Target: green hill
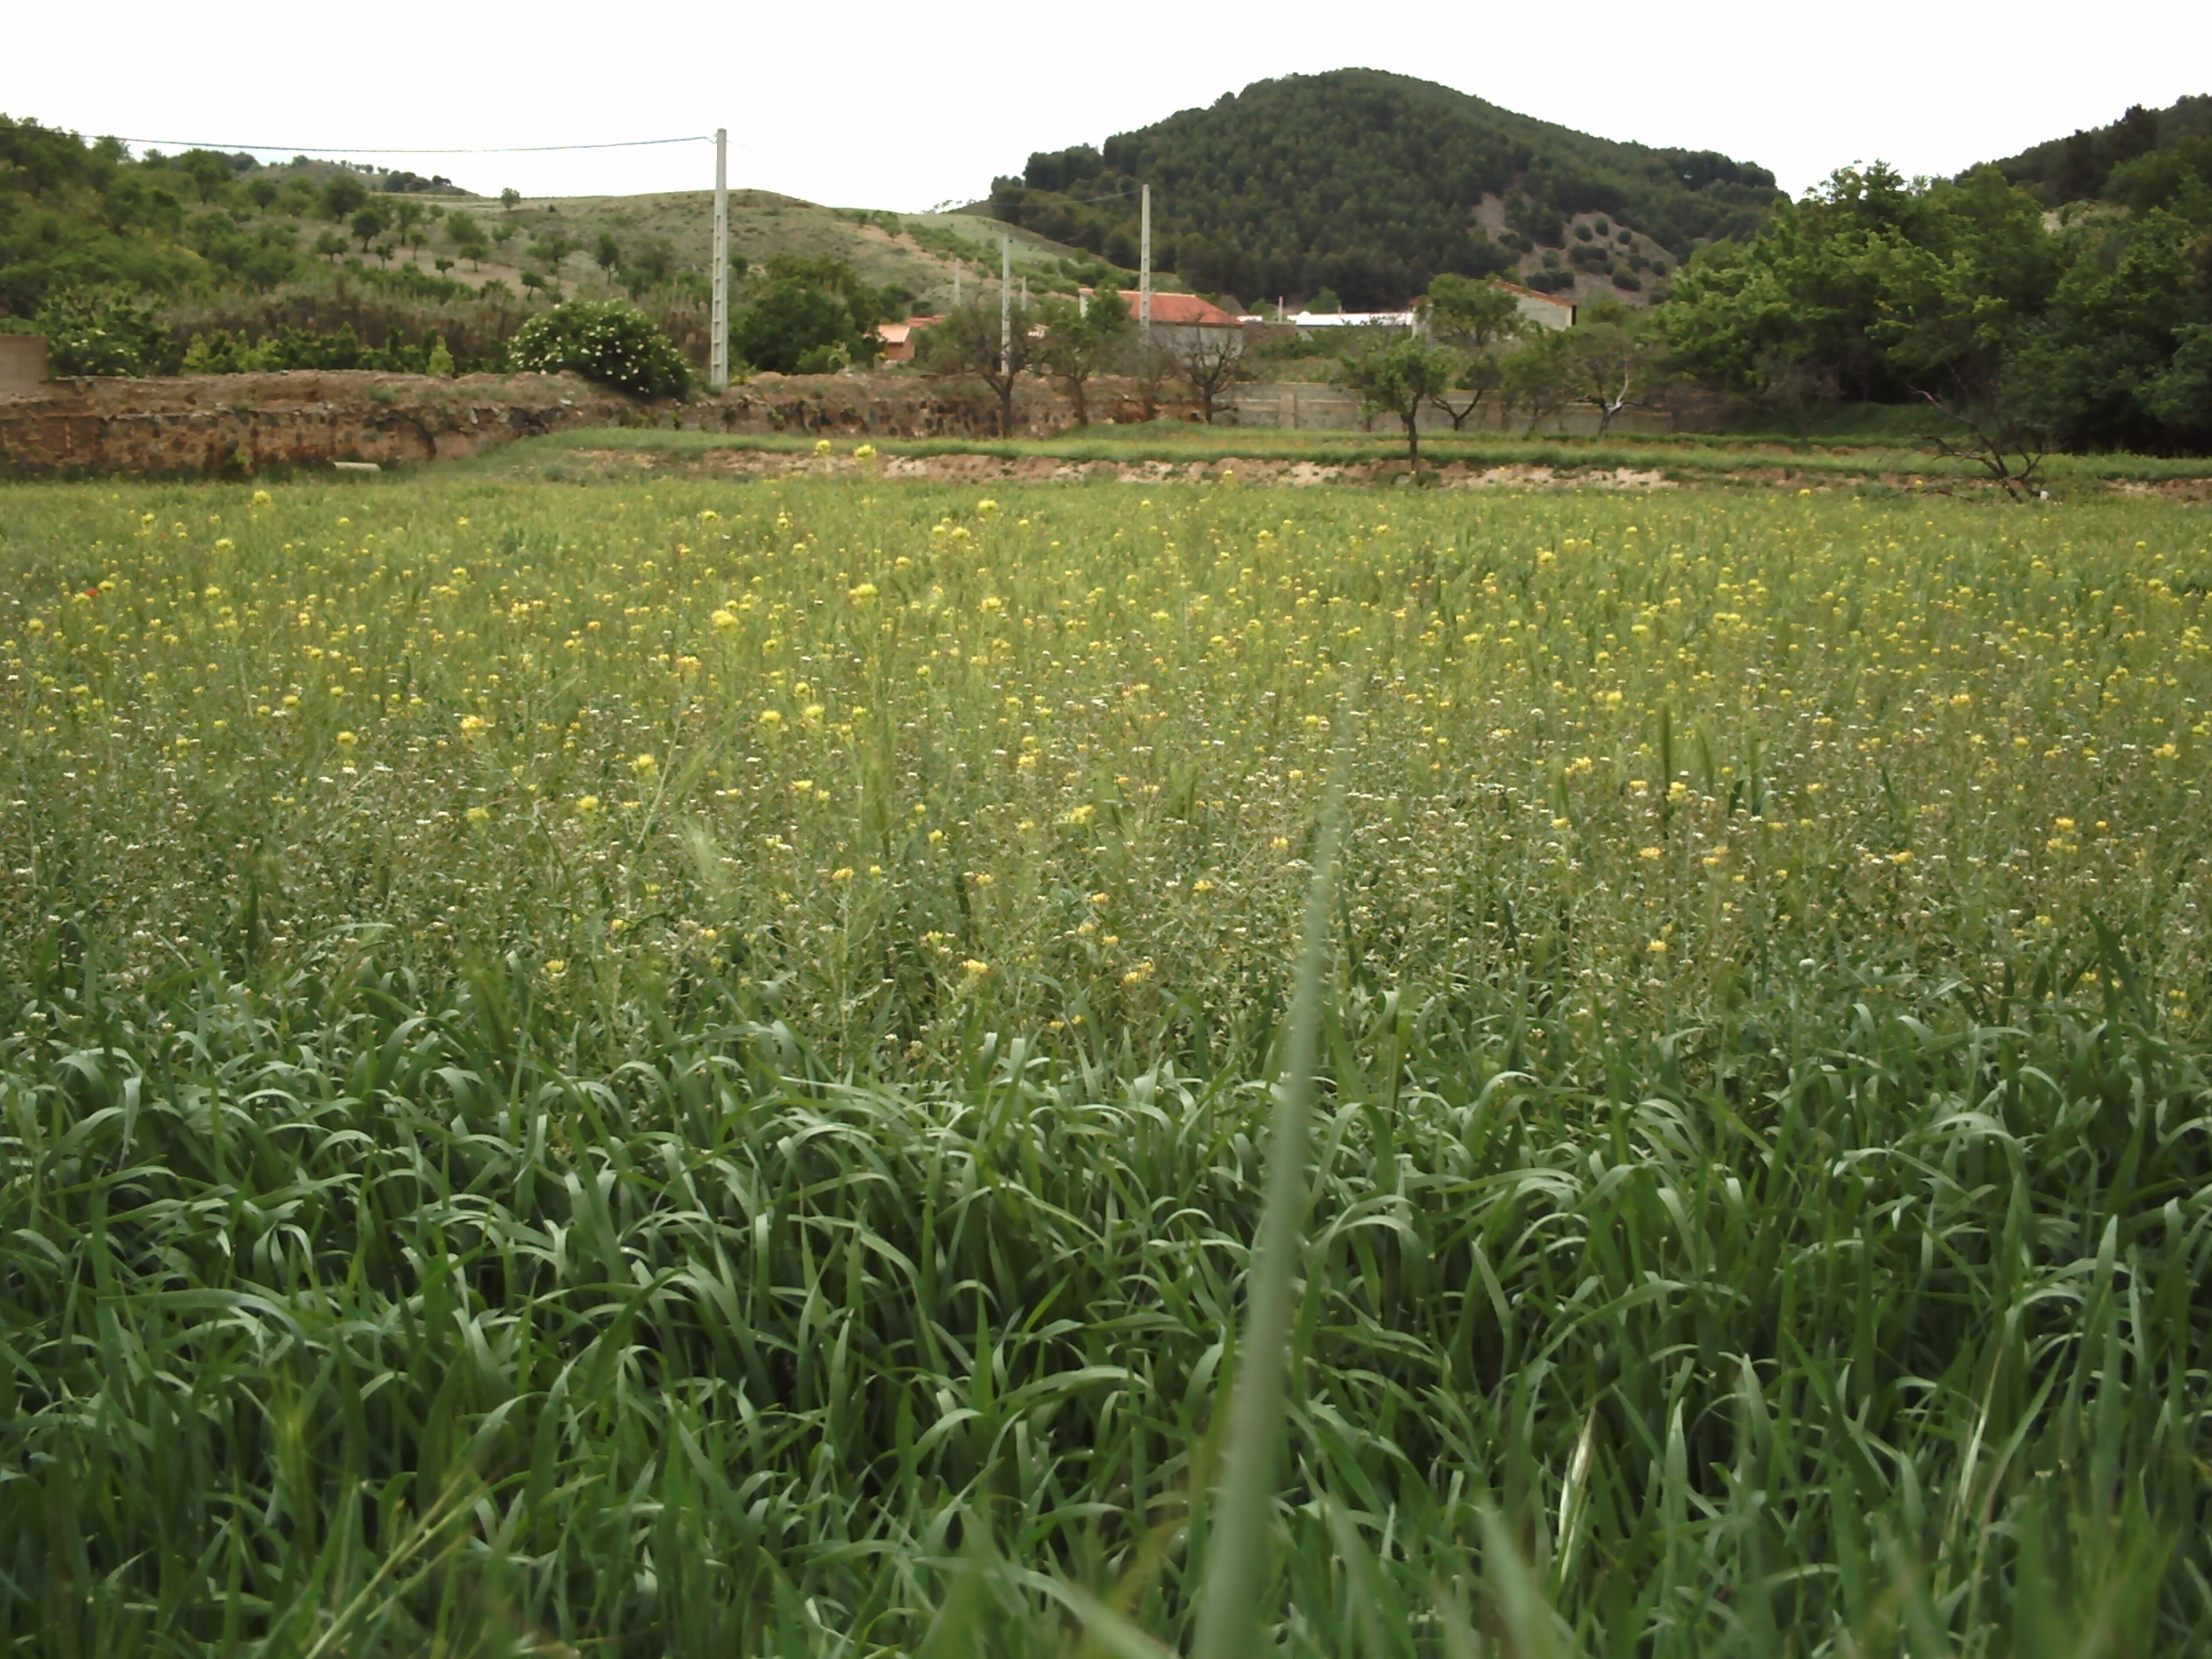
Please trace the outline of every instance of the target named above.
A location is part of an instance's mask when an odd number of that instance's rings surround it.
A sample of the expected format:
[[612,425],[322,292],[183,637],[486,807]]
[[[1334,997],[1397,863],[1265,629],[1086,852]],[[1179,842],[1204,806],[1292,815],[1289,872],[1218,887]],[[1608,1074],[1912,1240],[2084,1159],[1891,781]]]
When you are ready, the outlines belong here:
[[114,281],[150,292],[172,293],[207,279],[208,260],[184,240],[190,199],[197,193],[185,175],[157,178],[124,160],[120,146],[111,140],[88,145],[71,135],[0,115],[0,316],[33,312],[56,285]]
[[[705,360],[712,196],[705,190],[625,197],[489,198],[458,190],[450,180],[304,157],[276,165],[203,150],[131,157],[120,143],[0,115],[0,331],[33,326],[54,338],[57,373],[167,372],[198,361],[186,355],[194,335],[348,337],[316,345],[314,367],[409,368],[423,361],[434,334],[464,367],[494,363],[531,307],[553,298],[628,295],[702,361]],[[998,276],[1000,234],[1012,230],[1014,270],[1033,293],[1121,278],[1094,256],[1017,227],[961,214],[902,215],[817,205],[765,191],[735,190],[730,195],[732,267],[740,278],[780,257],[844,263],[896,315],[941,308]]]
[[[1352,309],[1401,304],[1439,272],[1515,272],[1555,289],[1618,263],[1639,280],[1642,266],[1681,260],[1698,243],[1755,229],[1777,197],[1771,172],[1717,154],[1611,142],[1516,113],[1438,84],[1376,70],[1352,69],[1260,82],[1093,147],[1032,155],[1021,178],[1001,178],[977,209],[1129,266],[1137,259],[1139,182],[1153,188],[1155,263],[1200,290],[1259,298],[1334,291]],[[1577,250],[1599,239],[1579,233],[1602,217],[1609,240],[1627,228],[1621,252]]]
[[2050,140],[1994,163],[2009,181],[2027,188],[2052,207],[2084,200],[2132,201],[2135,205],[2163,205],[2165,202],[2140,199],[2169,195],[2185,172],[2212,179],[2212,95],[2185,96],[2162,111],[2132,106],[2114,123]]

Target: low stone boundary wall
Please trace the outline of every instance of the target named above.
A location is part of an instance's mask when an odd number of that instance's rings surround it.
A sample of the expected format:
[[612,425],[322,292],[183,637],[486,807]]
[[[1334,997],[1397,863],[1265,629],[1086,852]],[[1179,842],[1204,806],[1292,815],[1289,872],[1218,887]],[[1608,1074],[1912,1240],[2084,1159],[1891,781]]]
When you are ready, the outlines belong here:
[[[997,401],[973,384],[873,375],[761,376],[722,395],[684,401],[639,399],[566,374],[471,375],[453,380],[351,371],[292,372],[139,380],[76,379],[46,382],[28,395],[0,398],[0,474],[19,477],[237,474],[364,461],[390,467],[465,457],[518,440],[574,428],[627,426],[737,433],[788,433],[859,437],[998,436]],[[1073,404],[1060,391],[1040,385],[1020,387],[1015,406],[1016,435],[1046,436],[1073,423]],[[1128,382],[1098,384],[1089,400],[1094,418],[1143,419],[1143,400]],[[1161,415],[1185,412],[1171,400],[1156,405]]]
[[[519,440],[580,427],[632,427],[860,438],[998,437],[997,401],[976,383],[891,374],[758,377],[721,395],[683,400],[636,398],[567,374],[472,375],[453,380],[351,371],[294,372],[141,380],[80,379],[44,382],[27,394],[0,396],[0,476],[240,475],[360,461],[392,467],[465,457]],[[1395,431],[1394,422],[1361,416],[1356,395],[1334,385],[1257,383],[1235,387],[1223,422],[1248,428]],[[1097,422],[1194,417],[1188,402],[1133,380],[1101,376],[1088,387],[1088,413]],[[1014,435],[1047,437],[1074,424],[1073,404],[1058,386],[1030,381],[1017,392]],[[1680,413],[1627,411],[1613,424],[1620,435],[1674,429]],[[1547,423],[1545,431],[1590,432],[1595,417],[1578,412]],[[1484,410],[1466,430],[1498,432],[1497,415]],[[1448,419],[1424,416],[1424,431],[1449,431]]]
[[0,400],[0,469],[15,476],[221,474],[364,460],[388,465],[452,458],[570,426],[619,423],[635,417],[636,401],[569,376],[471,376],[453,380],[367,373],[301,371],[275,374],[143,380],[73,379],[47,382],[39,395]]

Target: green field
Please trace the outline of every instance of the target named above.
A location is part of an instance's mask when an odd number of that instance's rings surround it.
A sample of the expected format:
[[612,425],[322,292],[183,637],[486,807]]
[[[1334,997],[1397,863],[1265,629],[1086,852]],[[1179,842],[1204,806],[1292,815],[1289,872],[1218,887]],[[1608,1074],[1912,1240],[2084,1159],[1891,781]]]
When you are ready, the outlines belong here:
[[[489,466],[342,484],[5,486],[0,532],[0,1644],[18,1654],[1124,1655],[1188,1649],[1208,1592],[1231,1651],[1328,1655],[2179,1655],[2212,1643],[2207,1409],[2212,1407],[2212,954],[2207,945],[2212,536],[2203,509],[2106,497],[2045,505],[1712,489],[1643,496],[1100,485],[962,489],[873,481],[550,483]],[[1277,1168],[1282,1255],[1247,1273],[1302,1040],[1316,1050],[1311,1142]],[[1286,1388],[1273,1468],[1222,1432],[1233,1380]],[[1289,1352],[1238,1335],[1252,1297],[1289,1292]],[[1301,960],[1321,971],[1310,1020],[1290,1011]]]

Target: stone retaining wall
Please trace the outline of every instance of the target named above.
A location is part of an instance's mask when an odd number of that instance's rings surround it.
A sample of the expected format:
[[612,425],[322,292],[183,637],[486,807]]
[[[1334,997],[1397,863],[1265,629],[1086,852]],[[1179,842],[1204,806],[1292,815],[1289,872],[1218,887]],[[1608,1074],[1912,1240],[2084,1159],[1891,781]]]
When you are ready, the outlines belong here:
[[[722,395],[682,401],[638,399],[566,374],[474,375],[452,380],[356,371],[298,371],[143,380],[83,379],[49,381],[13,397],[0,392],[0,476],[243,475],[351,461],[395,466],[466,457],[517,440],[580,427],[653,427],[728,433],[786,433],[848,438],[998,437],[997,402],[976,383],[896,374],[763,375]],[[1356,396],[1340,386],[1261,384],[1234,388],[1227,422],[1254,427],[1395,431],[1393,422],[1361,417]],[[1100,376],[1089,389],[1092,418],[1127,422],[1157,416],[1191,419],[1194,410],[1179,398],[1160,398],[1148,406],[1139,381]],[[1073,404],[1059,388],[1033,382],[1018,391],[1014,435],[1042,438],[1073,424]],[[1682,415],[1634,411],[1614,423],[1619,434],[1672,428]],[[1595,418],[1577,413],[1551,422],[1547,430],[1590,431]],[[1499,429],[1488,410],[1468,430]],[[1441,416],[1424,429],[1449,429]]]
[[[464,457],[520,439],[578,427],[644,426],[733,433],[787,433],[897,437],[997,436],[997,403],[982,390],[957,382],[871,375],[762,376],[726,394],[684,401],[638,399],[568,375],[472,375],[453,380],[351,371],[292,372],[141,380],[79,379],[46,382],[29,396],[0,397],[0,473],[15,477],[244,474],[355,461],[395,466]],[[1064,395],[1043,386],[1023,387],[1016,402],[1016,435],[1048,435],[1071,424],[1073,410]],[[1144,415],[1133,385],[1103,381],[1091,397],[1094,416],[1127,420]],[[1158,412],[1183,413],[1172,403]]]

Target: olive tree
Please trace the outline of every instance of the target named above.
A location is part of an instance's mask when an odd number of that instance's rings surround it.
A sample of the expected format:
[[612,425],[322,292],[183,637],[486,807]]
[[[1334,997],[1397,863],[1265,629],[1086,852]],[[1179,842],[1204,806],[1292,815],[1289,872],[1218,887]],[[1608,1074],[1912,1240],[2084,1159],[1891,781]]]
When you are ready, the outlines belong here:
[[1086,382],[1121,350],[1132,330],[1127,302],[1113,289],[1103,289],[1085,301],[1057,296],[1047,296],[1037,307],[1043,331],[1036,343],[1036,357],[1044,371],[1060,380],[1068,387],[1078,425],[1087,425]]
[[1401,422],[1406,430],[1409,462],[1419,466],[1418,421],[1421,410],[1449,388],[1457,363],[1454,355],[1413,334],[1406,334],[1370,348],[1348,360],[1344,369],[1344,382],[1359,393],[1364,414],[1388,413]]
[[987,296],[957,307],[922,332],[915,360],[925,373],[972,376],[984,384],[998,401],[998,436],[1012,435],[1014,394],[1019,375],[1030,366],[1036,343],[1030,337],[1036,317],[1032,307],[1017,301],[1011,306],[1011,331],[1002,333],[1000,306],[993,297]]
[[1499,283],[1443,273],[1434,279],[1421,307],[1425,325],[1432,341],[1455,355],[1457,387],[1434,394],[1431,404],[1450,419],[1456,432],[1504,383],[1503,355],[1522,338],[1530,326],[1520,314],[1518,296]]

